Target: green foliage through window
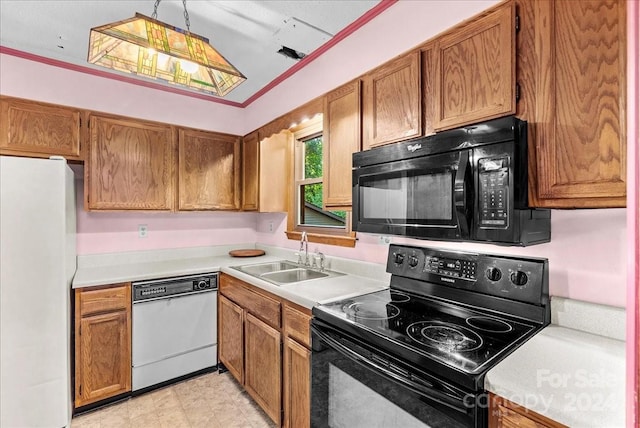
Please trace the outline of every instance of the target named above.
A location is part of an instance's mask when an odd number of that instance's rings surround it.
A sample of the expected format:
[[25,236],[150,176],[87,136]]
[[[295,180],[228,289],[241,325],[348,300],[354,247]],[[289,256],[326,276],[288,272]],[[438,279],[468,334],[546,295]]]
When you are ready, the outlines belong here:
[[322,177],[322,136],[318,136],[305,141],[304,144],[305,149],[304,154],[305,154],[304,177],[305,179]]
[[[323,197],[323,185],[321,182],[302,185],[302,194],[305,204],[310,204],[313,208],[314,215],[307,218],[304,213],[301,213],[301,223],[309,225],[336,226],[340,226],[344,227],[345,220],[347,215],[346,211],[326,211],[322,209]],[[303,141],[304,145],[304,179],[309,179],[322,178],[323,173],[322,166],[322,134]]]

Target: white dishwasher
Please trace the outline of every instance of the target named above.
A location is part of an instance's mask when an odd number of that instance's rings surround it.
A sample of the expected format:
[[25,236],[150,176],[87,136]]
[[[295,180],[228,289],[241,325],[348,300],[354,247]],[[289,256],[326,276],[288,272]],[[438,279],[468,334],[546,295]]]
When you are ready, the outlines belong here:
[[138,391],[186,375],[217,366],[217,303],[218,273],[213,273],[158,280],[136,282],[132,283],[132,391]]

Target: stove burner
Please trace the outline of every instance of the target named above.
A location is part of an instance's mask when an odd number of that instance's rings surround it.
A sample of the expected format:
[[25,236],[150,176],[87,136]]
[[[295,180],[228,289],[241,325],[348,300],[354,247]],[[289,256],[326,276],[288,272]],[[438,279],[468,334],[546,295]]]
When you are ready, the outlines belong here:
[[411,324],[407,329],[407,333],[412,339],[425,345],[451,351],[472,351],[481,347],[483,343],[482,338],[477,334],[471,330],[465,327],[430,321],[422,321]]
[[409,296],[403,293],[395,291],[391,291],[390,293],[391,301],[397,303],[402,303],[406,302],[410,300]]
[[395,305],[387,303],[380,301],[382,302],[355,302],[345,306],[343,310],[347,315],[357,319],[380,320],[384,320],[394,318],[400,314],[400,310]]
[[466,319],[466,323],[472,327],[485,331],[489,332],[500,333],[505,333],[509,332],[514,329],[510,324],[504,321],[495,318],[480,316],[473,316]]

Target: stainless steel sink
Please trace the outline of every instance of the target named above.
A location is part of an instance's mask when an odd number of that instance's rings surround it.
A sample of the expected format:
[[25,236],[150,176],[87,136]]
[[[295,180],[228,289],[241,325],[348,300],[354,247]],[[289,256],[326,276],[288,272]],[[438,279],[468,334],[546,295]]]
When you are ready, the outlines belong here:
[[325,278],[329,276],[329,274],[325,272],[321,272],[305,268],[298,268],[294,269],[272,272],[261,275],[261,278],[267,280],[278,283],[286,284],[310,280],[312,279]]
[[295,269],[300,267],[295,263],[287,261],[278,261],[276,262],[264,263],[241,266],[233,267],[234,269],[239,270],[253,276],[257,276],[258,277],[264,274],[279,271],[284,271],[290,269]]
[[293,262],[283,260],[274,262],[256,264],[240,266],[232,266],[231,268],[279,286],[281,285],[292,284],[318,279],[343,275],[342,273],[327,270],[321,271],[314,269],[301,266]]

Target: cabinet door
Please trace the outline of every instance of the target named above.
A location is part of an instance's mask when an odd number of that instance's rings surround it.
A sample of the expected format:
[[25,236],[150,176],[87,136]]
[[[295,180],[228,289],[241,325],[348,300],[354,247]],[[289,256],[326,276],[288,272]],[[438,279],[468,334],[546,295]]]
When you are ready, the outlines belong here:
[[488,428],[566,428],[566,426],[546,417],[507,400],[499,396],[489,393],[489,415]]
[[77,109],[29,101],[3,97],[0,101],[0,153],[18,155],[40,157],[48,157],[52,155],[59,155],[71,159],[81,159],[81,111]]
[[178,166],[179,185],[178,186],[179,202],[178,206],[180,210],[203,210],[207,209],[228,210],[235,210],[240,208],[240,141],[238,137],[195,130],[181,129],[179,133]]
[[220,294],[218,297],[219,330],[218,345],[219,359],[240,384],[244,384],[244,340],[243,319],[244,317],[242,308],[232,302]]
[[420,64],[420,53],[416,51],[391,61],[363,76],[363,150],[377,146],[420,136],[422,131],[421,97],[420,92],[421,83]]
[[242,210],[247,211],[254,211],[258,210],[259,186],[259,155],[260,149],[258,132],[254,132],[244,137],[242,145]]
[[287,212],[288,208],[290,195],[293,187],[292,180],[292,171],[293,161],[292,157],[293,151],[293,134],[287,130],[260,140],[259,172],[260,170],[259,195],[259,212]]
[[117,311],[81,318],[76,328],[79,353],[76,354],[76,393],[75,406],[78,407],[127,392],[131,390],[131,335],[130,314],[126,311]]
[[284,372],[283,376],[284,380],[284,428],[305,428],[310,426],[310,372],[311,368],[310,363],[310,351],[306,348],[290,338],[286,338],[284,346],[284,364],[283,368]]
[[327,94],[324,99],[323,134],[323,201],[324,209],[351,209],[352,199],[352,154],[361,150],[361,140],[360,81],[358,80],[341,87]]
[[516,113],[515,92],[515,4],[510,2],[467,24],[456,28],[450,32],[438,38],[435,43],[436,69],[436,86],[435,91],[436,105],[435,130],[441,130]]
[[548,207],[624,207],[626,192],[626,42],[626,2],[621,0],[587,0],[578,2],[553,1],[535,2],[537,41],[536,50],[541,69],[537,93],[541,95],[536,104],[536,129],[538,136],[535,142],[538,162],[538,205]]
[[435,62],[434,43],[430,42],[420,47],[421,61],[421,81],[422,105],[423,135],[431,135],[435,133],[434,123],[435,119]]
[[90,123],[91,131],[90,151],[85,169],[85,189],[88,199],[88,208],[98,210],[171,210],[173,205],[174,186],[173,182],[174,144],[174,136],[171,126],[118,118],[93,116]]
[[245,389],[275,423],[280,426],[281,416],[281,333],[250,314],[246,314],[245,321]]

